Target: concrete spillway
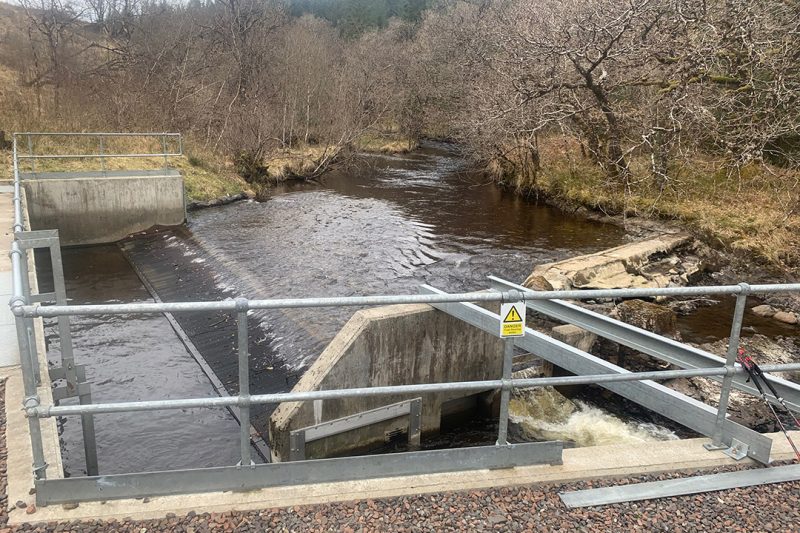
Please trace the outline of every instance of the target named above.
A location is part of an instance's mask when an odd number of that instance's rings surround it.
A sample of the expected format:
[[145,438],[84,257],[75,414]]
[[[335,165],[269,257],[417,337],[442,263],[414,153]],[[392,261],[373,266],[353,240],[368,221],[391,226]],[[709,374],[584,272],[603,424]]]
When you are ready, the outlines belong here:
[[130,234],[148,229],[154,226],[169,226],[182,224],[186,219],[183,179],[178,171],[170,169],[150,171],[96,172],[66,173],[29,173],[21,174],[25,190],[29,215],[32,229],[58,229],[62,246],[82,245],[115,242]]

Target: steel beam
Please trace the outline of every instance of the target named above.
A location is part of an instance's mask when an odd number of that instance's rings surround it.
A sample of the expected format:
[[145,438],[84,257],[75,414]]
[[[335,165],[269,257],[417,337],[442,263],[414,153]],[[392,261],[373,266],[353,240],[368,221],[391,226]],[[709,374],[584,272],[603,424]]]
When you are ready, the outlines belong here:
[[562,501],[568,508],[595,506],[634,501],[648,500],[744,487],[800,480],[800,464],[779,467],[731,472],[660,481],[590,489],[558,494]]
[[[725,359],[705,351],[653,333],[558,299],[550,300],[526,299],[525,304],[530,309],[563,322],[575,325],[602,337],[683,368],[701,368],[720,367],[725,365]],[[777,377],[766,374],[767,379],[782,396],[791,409],[800,412],[800,385]],[[490,275],[490,286],[496,290],[506,291],[514,289],[522,291],[527,295],[536,293],[530,289]],[[739,374],[734,377],[733,387],[741,391],[758,396],[757,388],[746,382],[748,376]],[[710,378],[722,383],[723,377],[715,376]],[[778,406],[777,400],[769,398]]]
[[[599,383],[605,388],[706,436],[713,436],[716,425],[717,410],[701,402],[652,381],[636,381],[623,383]],[[526,328],[524,337],[515,338],[515,345],[575,374],[631,374],[627,370],[540,333],[530,328]],[[748,445],[748,456],[764,464],[770,462],[771,439],[727,419],[722,428],[722,442],[730,446],[734,438]],[[501,318],[496,314],[473,304],[461,303],[432,304],[433,307],[491,334],[499,332]],[[445,294],[437,289],[423,284],[421,291],[426,294]]]
[[39,481],[35,483],[37,504],[41,506],[62,503],[229,490],[242,491],[275,486],[286,486],[401,476],[488,469],[501,469],[538,464],[562,464],[562,443],[557,441],[546,442],[409,452],[376,456],[363,456],[280,463],[258,464],[250,468],[228,467],[58,479]]

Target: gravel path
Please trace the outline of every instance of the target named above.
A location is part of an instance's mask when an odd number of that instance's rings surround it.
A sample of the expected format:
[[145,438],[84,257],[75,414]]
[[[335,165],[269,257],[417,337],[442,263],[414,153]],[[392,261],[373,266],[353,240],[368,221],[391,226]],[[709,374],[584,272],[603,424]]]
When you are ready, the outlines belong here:
[[[31,531],[112,532],[150,533],[163,531],[193,533],[215,532],[308,531],[327,531],[349,533],[373,531],[441,532],[446,531],[645,531],[693,532],[716,531],[800,531],[800,482],[778,484],[668,499],[571,510],[565,508],[556,494],[560,491],[610,485],[611,481],[599,481],[438,494],[244,512],[212,513],[192,513],[188,516],[142,521],[122,520],[71,522],[7,527],[9,503],[7,497],[5,431],[0,433],[0,533]],[[633,477],[624,482],[637,482],[682,477],[676,474]],[[5,426],[4,401],[0,401],[0,428]],[[724,472],[743,468],[735,466],[716,469]],[[4,399],[4,385],[0,382],[0,399]]]

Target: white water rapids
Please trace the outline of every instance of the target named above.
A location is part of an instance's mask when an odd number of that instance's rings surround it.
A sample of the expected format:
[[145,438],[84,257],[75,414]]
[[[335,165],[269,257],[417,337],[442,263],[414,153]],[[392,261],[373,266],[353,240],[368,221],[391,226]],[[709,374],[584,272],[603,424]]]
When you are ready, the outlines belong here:
[[626,422],[600,408],[578,401],[571,401],[551,387],[544,387],[532,389],[522,389],[514,393],[509,405],[510,422],[517,424],[524,438],[534,441],[560,440],[573,442],[579,447],[613,444],[671,440],[678,439],[677,435],[665,428],[649,423]]

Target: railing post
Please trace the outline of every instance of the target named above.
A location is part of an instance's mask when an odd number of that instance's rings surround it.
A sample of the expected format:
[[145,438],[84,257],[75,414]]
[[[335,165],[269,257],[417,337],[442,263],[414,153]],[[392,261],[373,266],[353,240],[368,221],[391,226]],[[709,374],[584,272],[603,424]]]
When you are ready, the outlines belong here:
[[740,283],[741,291],[736,297],[736,302],[728,345],[725,367],[726,373],[723,379],[719,401],[715,430],[710,445],[706,445],[706,449],[716,449],[729,448],[722,442],[723,432],[735,370],[735,363],[737,358],[741,331],[747,296],[750,291],[750,286],[745,283]]
[[[77,396],[81,405],[92,404],[92,399],[88,384],[79,382],[74,356],[70,326],[70,315],[62,315],[57,318],[58,331],[60,342],[62,367],[65,374],[67,397]],[[98,475],[99,471],[97,458],[96,437],[93,415],[84,413],[81,417],[81,422],[87,473],[90,476]],[[66,291],[61,252],[59,243],[54,243],[49,247],[51,259],[55,297],[57,305],[67,305]]]
[[35,160],[33,157],[32,135],[29,132],[27,135],[27,140],[28,152],[30,157],[31,167],[31,172],[34,173],[36,169]]
[[167,153],[167,135],[163,133],[162,138],[162,149],[164,160],[164,167],[166,170],[169,166]]
[[106,171],[105,157],[104,148],[104,137],[103,135],[99,135],[99,148],[101,168],[101,171],[104,172]]
[[33,358],[31,354],[31,346],[24,318],[18,314],[15,308],[28,303],[28,299],[24,294],[20,263],[24,260],[24,254],[17,240],[13,240],[10,254],[13,266],[16,262],[12,275],[13,296],[10,302],[11,307],[15,315],[15,323],[23,382],[24,395],[23,404],[28,420],[33,460],[32,468],[35,479],[45,479],[47,464],[44,459],[43,444],[39,419],[36,415],[31,416],[28,410],[37,408],[40,404],[37,387]]
[[24,392],[23,405],[28,421],[33,461],[32,468],[35,480],[45,479],[47,464],[44,457],[43,443],[39,418],[36,414],[32,415],[26,411],[40,406],[40,398],[38,394],[32,358],[30,356],[26,330],[23,318],[18,315],[15,320],[20,353],[20,360],[22,372]]
[[514,338],[509,337],[504,339],[504,346],[503,369],[502,373],[503,387],[501,391],[498,437],[496,445],[501,446],[507,445],[508,419],[509,404],[511,391],[509,386],[507,386],[507,380],[511,379],[512,373],[514,346]]
[[236,299],[237,323],[238,329],[237,338],[238,360],[238,381],[239,389],[238,396],[240,431],[240,451],[241,455],[240,466],[253,466],[254,464],[251,458],[250,425],[250,414],[249,363],[247,311],[249,302],[243,298]]
[[[37,386],[41,385],[41,375],[39,366],[34,323],[34,319],[30,318],[24,318],[23,322],[25,326],[26,335],[26,339],[28,347],[28,355],[31,359],[35,380]],[[21,251],[20,261],[23,296],[26,302],[30,302],[31,292],[28,263],[28,249],[24,247]]]

